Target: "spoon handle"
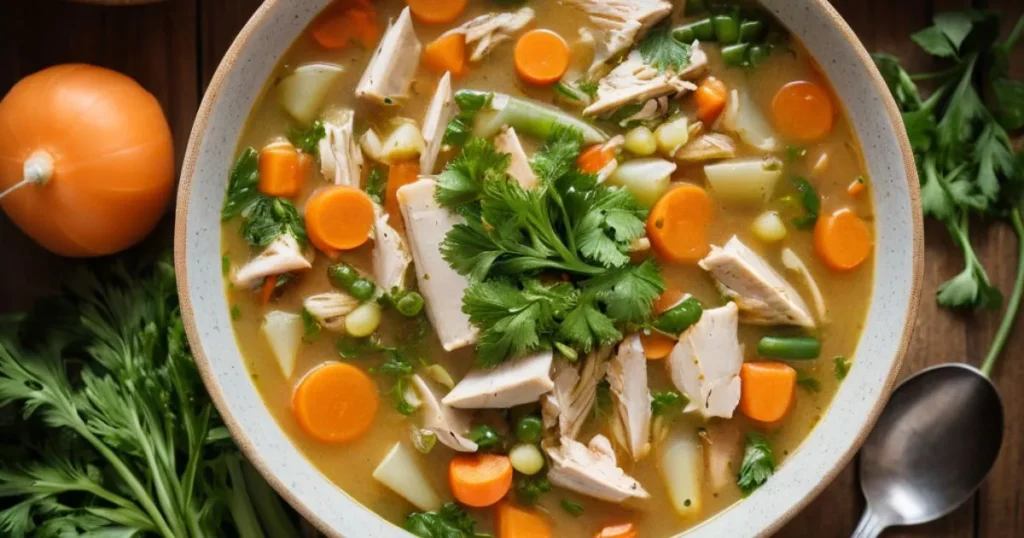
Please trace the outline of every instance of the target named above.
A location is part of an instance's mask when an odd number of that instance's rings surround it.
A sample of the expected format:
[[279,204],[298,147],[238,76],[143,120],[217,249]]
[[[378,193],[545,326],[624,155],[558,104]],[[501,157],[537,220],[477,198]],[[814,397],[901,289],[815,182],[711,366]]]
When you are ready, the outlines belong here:
[[888,525],[872,511],[869,506],[865,511],[857,527],[850,538],[877,538]]

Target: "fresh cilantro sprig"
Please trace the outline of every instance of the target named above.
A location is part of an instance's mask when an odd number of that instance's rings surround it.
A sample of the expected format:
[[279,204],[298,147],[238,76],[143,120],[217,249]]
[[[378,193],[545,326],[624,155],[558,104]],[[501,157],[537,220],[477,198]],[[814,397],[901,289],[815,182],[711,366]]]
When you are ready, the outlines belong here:
[[[949,61],[952,66],[939,72],[910,75],[894,56],[875,54],[875,61],[900,108],[915,157],[921,183],[921,196],[924,213],[944,223],[955,243],[962,251],[965,263],[964,270],[939,287],[936,298],[942,306],[953,308],[999,308],[1003,295],[992,283],[971,242],[970,226],[972,217],[1006,218],[1013,227],[1024,251],[1024,224],[1021,217],[1022,185],[1024,181],[1024,157],[1014,151],[1008,132],[1024,126],[1024,83],[1009,78],[1008,57],[1024,30],[1024,17],[1018,20],[1008,39],[1002,43],[994,42],[1000,33],[1001,19],[998,12],[971,10],[939,14],[934,19],[934,25],[914,34],[911,38],[929,54]],[[1020,256],[1012,293],[1000,328],[985,360],[983,371],[989,372],[1004,346],[1024,292],[1024,256]],[[918,81],[934,82],[935,88],[927,98],[923,97]]]
[[771,447],[763,437],[755,434],[749,434],[738,478],[737,484],[745,496],[749,495],[755,490],[766,482],[769,477],[774,473],[776,465]]
[[244,150],[236,162],[231,173],[225,200],[222,210],[222,221],[228,221],[238,217],[242,219],[241,234],[250,245],[260,248],[266,247],[277,238],[286,233],[293,235],[301,246],[307,242],[307,236],[303,220],[293,204],[285,199],[265,195],[258,190],[259,177],[258,162],[258,154],[254,148],[249,147]]
[[311,155],[318,155],[319,151],[319,144],[322,139],[326,137],[326,130],[324,124],[317,119],[309,128],[297,128],[290,131],[288,135],[289,140],[296,148],[305,153]]
[[412,513],[407,516],[404,525],[405,530],[420,538],[488,538],[492,535],[476,532],[476,523],[470,515],[453,501],[442,505],[438,511],[420,512]]

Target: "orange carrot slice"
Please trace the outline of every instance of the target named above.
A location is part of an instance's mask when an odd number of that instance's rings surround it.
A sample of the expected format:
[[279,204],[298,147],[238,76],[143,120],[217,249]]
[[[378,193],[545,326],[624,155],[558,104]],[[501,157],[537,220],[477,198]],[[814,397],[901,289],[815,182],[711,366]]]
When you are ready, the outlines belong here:
[[552,525],[547,518],[535,511],[518,507],[508,502],[502,502],[497,508],[495,517],[498,530],[498,538],[552,538]]
[[468,0],[406,0],[406,3],[410,9],[413,16],[421,22],[428,24],[440,24],[453,22],[461,15],[467,6]]
[[374,381],[364,372],[355,366],[345,363],[328,363],[310,372],[302,379],[293,396],[293,412],[300,427],[313,438],[326,443],[342,443],[352,441],[365,435],[372,425],[380,404],[378,389]]
[[775,95],[772,102],[772,115],[775,126],[781,134],[791,139],[802,142],[813,142],[826,136],[833,128],[835,108],[827,90],[821,85],[806,81],[796,81],[783,86]]
[[739,406],[742,413],[752,419],[764,423],[774,423],[783,418],[788,412],[793,402],[797,378],[797,372],[791,367],[781,362],[755,362],[743,364],[740,371],[741,391]]
[[527,32],[519,38],[514,51],[514,61],[519,77],[535,85],[550,85],[560,80],[567,70],[570,62],[570,50],[568,45],[562,37],[552,31],[538,29]]
[[866,184],[865,180],[861,176],[849,184],[847,188],[847,194],[852,197],[856,197],[863,193],[866,189]]
[[456,33],[439,38],[425,47],[422,56],[422,63],[429,69],[439,74],[450,72],[454,76],[463,76],[467,73],[466,34]]
[[286,142],[282,142],[269,145],[260,151],[258,160],[259,174],[258,190],[268,196],[285,197],[294,197],[299,193],[309,167],[309,160],[303,158],[293,145]]
[[311,34],[316,42],[325,49],[336,50],[347,48],[353,40],[368,48],[374,46],[381,36],[382,30],[377,18],[377,11],[368,0],[340,0],[333,3],[318,16],[311,26]]
[[269,303],[274,293],[279,277],[278,275],[271,275],[265,278],[265,279],[259,295],[259,300],[260,304],[265,305]]
[[713,209],[710,197],[704,189],[691,184],[683,184],[669,191],[659,199],[650,213],[647,222],[647,233],[656,252],[665,260],[674,263],[695,263],[708,254],[710,246],[707,234],[707,229],[713,216]]
[[364,244],[368,239],[374,223],[375,214],[372,200],[361,190],[345,186],[330,186],[317,191],[307,202],[305,218],[306,230],[313,245],[325,252],[355,249]]
[[818,218],[813,235],[815,251],[821,260],[830,268],[836,271],[851,271],[863,264],[871,253],[873,246],[873,240],[868,226],[848,208],[839,210],[830,215]]
[[709,126],[714,123],[725,107],[727,103],[728,89],[724,82],[712,76],[708,76],[698,87],[694,94],[695,102],[697,106],[697,116],[705,124]]
[[615,159],[615,150],[610,144],[597,144],[588,148],[581,153],[577,160],[577,164],[583,173],[597,173],[604,169],[611,161]]
[[513,469],[507,456],[495,454],[479,453],[475,454],[461,454],[454,457],[449,463],[449,484],[454,497],[463,504],[473,507],[484,507],[493,505],[502,499],[511,487],[513,476]]
[[631,523],[619,524],[606,526],[593,536],[595,538],[636,538],[638,535],[635,526]]
[[[677,340],[657,332],[652,332],[648,334],[641,331],[640,336],[641,342],[648,360],[658,360],[667,357],[671,352],[677,342]],[[677,287],[673,286],[669,286],[657,299],[653,306],[653,314],[658,315],[670,309],[680,302],[684,295],[683,291]]]
[[404,222],[401,214],[397,196],[398,189],[405,185],[410,184],[418,180],[420,171],[418,162],[414,161],[396,163],[390,166],[385,197],[385,203],[384,207],[389,216],[389,221],[390,225],[398,230],[404,230]]

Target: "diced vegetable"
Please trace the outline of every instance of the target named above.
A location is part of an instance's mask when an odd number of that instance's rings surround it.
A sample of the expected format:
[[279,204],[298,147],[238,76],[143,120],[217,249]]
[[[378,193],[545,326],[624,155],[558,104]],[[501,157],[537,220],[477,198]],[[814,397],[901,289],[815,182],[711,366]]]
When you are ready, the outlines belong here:
[[664,259],[672,263],[695,263],[707,255],[710,250],[710,246],[707,235],[707,229],[713,216],[713,209],[710,197],[703,188],[690,184],[682,184],[666,193],[655,205],[649,215],[646,228],[654,250]]
[[852,197],[856,197],[863,193],[866,189],[866,182],[863,176],[857,178],[852,182],[851,182],[847,188],[847,194]]
[[486,507],[497,503],[505,496],[511,487],[513,476],[513,469],[509,458],[503,455],[483,453],[476,454],[459,454],[452,458],[449,465],[449,485],[456,500],[463,504],[473,507]]
[[421,428],[414,424],[410,423],[409,432],[411,442],[414,448],[421,454],[427,454],[431,453],[437,442],[437,436],[434,431]]
[[594,535],[594,538],[637,538],[638,534],[635,526],[631,523],[622,523],[620,524],[608,525],[604,527]]
[[399,441],[391,449],[373,472],[373,478],[407,500],[417,508],[425,511],[438,510],[443,502],[418,462],[415,455]]
[[402,218],[397,196],[397,190],[406,185],[416,182],[419,177],[419,163],[416,161],[407,161],[398,163],[392,164],[389,169],[384,208],[389,216],[389,224],[397,230],[404,230],[404,221]]
[[373,425],[380,402],[377,384],[361,369],[349,363],[327,363],[309,372],[302,380],[294,392],[292,406],[298,424],[309,435],[319,441],[327,443],[343,443],[355,440],[366,434]]
[[425,375],[434,381],[450,390],[455,387],[455,381],[447,370],[441,364],[434,364],[424,368]]
[[669,158],[673,157],[677,151],[689,141],[688,119],[683,116],[661,124],[657,128],[655,132],[655,136],[658,148],[662,155]]
[[782,176],[782,169],[776,161],[771,159],[748,158],[705,165],[704,170],[713,194],[718,201],[724,205],[748,207],[760,207],[767,203],[774,193],[778,181]]
[[361,301],[369,300],[376,293],[376,285],[368,279],[364,278],[358,278],[349,286],[349,290],[353,297]]
[[660,448],[660,466],[671,503],[678,514],[685,518],[693,518],[700,515],[703,509],[702,488],[704,471],[702,447],[697,437],[693,432],[680,429],[670,434]]
[[380,325],[382,313],[380,306],[375,302],[369,301],[364,303],[347,315],[345,319],[345,328],[348,334],[354,337],[359,338],[366,337],[374,333]]
[[527,475],[533,475],[541,471],[545,464],[545,460],[537,445],[530,443],[523,443],[513,447],[509,453],[509,457],[513,468],[520,473]]
[[542,29],[536,29],[525,33],[518,40],[514,50],[514,61],[517,73],[521,79],[536,85],[549,85],[559,81],[569,68],[570,58],[570,51],[569,46],[563,38],[553,31]]
[[637,156],[646,157],[654,154],[658,150],[657,141],[653,133],[647,126],[639,126],[630,130],[625,136],[624,148]]
[[736,133],[742,141],[757,149],[768,152],[777,151],[778,143],[774,131],[764,116],[745,90],[739,89],[734,89],[730,92],[728,102],[721,118],[722,127],[727,130]]
[[801,337],[764,336],[760,340],[757,347],[758,354],[763,357],[790,360],[807,360],[819,358],[821,350],[821,342],[817,338],[805,336]]
[[747,43],[755,42],[760,39],[765,25],[761,21],[755,20],[745,20],[740,25],[740,40]]
[[751,229],[756,236],[763,241],[771,243],[783,240],[787,235],[787,229],[779,213],[775,211],[767,211],[758,216],[751,225]]
[[814,229],[814,241],[815,251],[824,264],[834,271],[852,271],[864,263],[870,255],[873,247],[873,240],[867,224],[849,209],[841,209],[829,215],[819,218]]
[[342,332],[344,328],[344,320],[346,316],[359,306],[359,301],[348,294],[339,292],[329,292],[307,297],[303,303],[304,309],[317,323],[326,329],[335,332]]
[[[815,178],[820,178],[827,172],[830,160],[828,151],[822,151],[818,158],[816,159],[811,172]],[[857,179],[863,180],[863,176]]]
[[722,57],[725,64],[734,67],[743,66],[748,64],[748,56],[750,45],[745,43],[739,43],[722,47]]
[[729,93],[728,88],[725,83],[713,76],[709,76],[701,82],[694,94],[694,99],[697,106],[697,117],[707,125],[712,125],[717,119],[725,108],[728,101]]
[[797,378],[796,370],[785,364],[777,362],[752,362],[743,364],[740,371],[741,386],[740,411],[751,419],[768,424],[774,423],[784,418],[791,406],[794,398]]
[[441,24],[450,23],[458,19],[466,8],[469,0],[406,0],[406,3],[415,18],[422,23],[431,24]]
[[672,35],[679,41],[690,44],[698,40],[702,42],[709,42],[715,40],[715,31],[714,24],[710,18],[707,18],[689,23],[674,30]]
[[315,120],[329,92],[344,71],[343,67],[338,65],[318,62],[302,65],[297,68],[280,82],[277,92],[279,104],[287,112],[299,122],[303,124],[310,124]]
[[259,303],[262,305],[267,305],[272,298],[277,288],[279,277],[279,275],[271,275],[265,278],[259,294]]
[[314,21],[310,27],[310,31],[315,41],[322,47],[329,50],[339,50],[347,48],[352,41],[356,42],[365,48],[372,49],[380,38],[382,31],[378,21],[376,9],[368,2],[332,2]]
[[577,165],[582,172],[597,174],[601,172],[616,159],[615,148],[606,142],[605,144],[596,144],[583,151],[577,159]]
[[624,187],[641,203],[649,207],[654,205],[669,187],[671,176],[677,168],[676,164],[666,160],[657,158],[646,158],[628,161],[619,165],[608,179],[608,184]]
[[660,314],[653,324],[655,328],[663,332],[671,334],[680,334],[693,325],[700,321],[703,314],[703,305],[695,298],[689,297],[664,312]]
[[310,240],[318,249],[329,254],[344,250],[349,250],[359,247],[367,241],[375,219],[373,202],[363,190],[345,186],[337,185],[321,188],[307,201],[305,218],[306,230]]
[[828,91],[821,85],[807,81],[796,81],[785,85],[775,95],[772,102],[772,114],[774,125],[783,136],[801,142],[811,142],[819,140],[830,133],[834,124],[835,109]]
[[725,44],[736,43],[740,37],[740,23],[737,17],[730,15],[716,15],[712,17],[716,40],[720,43]]
[[457,77],[464,76],[467,71],[466,34],[457,32],[439,38],[425,47],[422,56],[422,64],[435,73],[441,74],[448,72]]
[[508,502],[504,502],[498,506],[496,516],[497,538],[552,538],[553,534],[551,524],[545,516],[535,511],[518,507]]
[[286,380],[293,375],[298,354],[301,347],[304,328],[301,315],[275,310],[265,314],[261,329],[266,339],[272,353],[277,361]]
[[466,435],[467,438],[478,445],[482,449],[499,446],[502,442],[502,438],[493,427],[486,425],[477,425],[470,430]]
[[473,135],[489,139],[498,134],[502,127],[511,126],[519,132],[544,140],[548,139],[559,124],[579,130],[583,134],[585,143],[594,144],[606,142],[608,138],[605,134],[583,121],[556,108],[532,101],[495,93],[490,103],[490,107],[479,112],[473,120]]
[[311,160],[308,154],[298,152],[290,142],[282,141],[268,145],[259,152],[259,178],[258,189],[265,195],[279,197],[293,197],[298,194],[306,178],[310,166]]
[[416,159],[425,149],[425,142],[421,131],[414,121],[405,119],[399,119],[396,126],[383,142],[381,147],[380,160],[387,163]]
[[747,60],[750,66],[757,66],[770,56],[772,50],[772,46],[760,44],[751,46],[750,47],[747,54]]

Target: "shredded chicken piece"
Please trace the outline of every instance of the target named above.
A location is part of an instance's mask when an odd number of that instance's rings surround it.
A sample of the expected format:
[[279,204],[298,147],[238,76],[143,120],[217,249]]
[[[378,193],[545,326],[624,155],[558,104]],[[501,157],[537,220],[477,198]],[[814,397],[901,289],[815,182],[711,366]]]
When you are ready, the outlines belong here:
[[689,164],[701,163],[715,160],[730,159],[736,156],[737,146],[734,140],[727,135],[719,133],[707,133],[692,140],[678,150],[674,156],[677,161]]
[[291,272],[309,270],[312,266],[311,261],[304,256],[296,239],[290,233],[285,233],[274,240],[256,257],[234,272],[231,280],[234,286],[246,288],[251,287],[261,280],[267,277]]
[[425,175],[433,174],[437,159],[441,149],[445,132],[449,122],[456,115],[456,108],[452,92],[451,74],[446,72],[439,82],[438,87],[427,111],[423,124],[422,133],[426,146],[420,158],[420,172]]
[[593,61],[588,71],[588,79],[597,81],[606,71],[608,64],[626,54],[644,35],[653,26],[671,14],[673,8],[670,2],[663,0],[566,0],[565,3],[578,9],[587,15],[594,29],[596,47]]
[[440,442],[452,449],[461,452],[474,452],[478,451],[478,445],[463,435],[470,429],[472,414],[468,412],[455,409],[442,403],[442,397],[438,389],[418,375],[413,375],[411,381],[421,399],[421,409],[424,429],[434,432]]
[[647,103],[653,99],[656,107],[658,98],[676,95],[686,91],[693,91],[697,87],[689,80],[700,76],[707,68],[708,60],[706,55],[697,43],[691,49],[690,64],[679,73],[669,70],[661,71],[647,64],[639,51],[630,52],[625,61],[616,67],[605,77],[600,80],[595,101],[582,112],[586,116],[603,116],[630,103]]
[[324,328],[330,331],[339,333],[344,332],[344,322],[346,316],[359,306],[360,301],[346,293],[340,292],[329,292],[308,297],[303,301],[303,308]]
[[510,164],[508,170],[508,175],[518,182],[523,188],[528,190],[533,188],[538,184],[538,179],[531,167],[528,157],[514,128],[508,127],[493,140],[496,151],[510,155]]
[[406,277],[412,258],[405,240],[400,233],[389,224],[389,216],[381,206],[375,204],[375,225],[373,230],[374,246],[372,257],[374,280],[384,291],[389,292],[394,288],[402,289],[406,288]]
[[558,446],[550,445],[544,447],[551,461],[548,478],[552,484],[596,499],[614,503],[621,503],[630,499],[649,499],[650,495],[637,480],[627,474],[618,466],[616,457],[610,441],[602,435],[596,435],[586,446],[568,437],[562,437]]
[[355,90],[355,95],[383,105],[397,105],[409,96],[409,91],[418,68],[422,46],[415,33],[409,8],[407,6],[396,20],[389,26]]
[[635,334],[628,337],[621,343],[609,364],[607,377],[615,405],[615,420],[622,425],[623,444],[635,461],[639,461],[649,453],[651,447],[650,436],[652,412],[651,407],[651,396],[647,379],[647,360],[639,336]]
[[604,377],[607,367],[607,359],[611,353],[611,347],[606,346],[588,354],[584,360],[582,366],[563,360],[556,362],[554,378],[554,389],[542,397],[542,414],[546,430],[557,430],[559,437],[574,439],[578,435],[596,400],[597,386]]
[[674,385],[690,399],[686,411],[696,411],[706,418],[717,417],[731,418],[740,398],[741,381],[739,375],[743,360],[743,348],[737,339],[738,321],[738,307],[732,301],[721,307],[704,311],[699,322],[684,330],[665,363]]
[[781,259],[784,266],[788,269],[795,272],[801,276],[810,292],[818,315],[818,320],[822,323],[828,323],[827,309],[823,295],[816,281],[807,266],[799,256],[789,248],[784,248],[781,253]]
[[554,385],[550,375],[553,353],[548,350],[508,360],[493,369],[474,368],[444,397],[444,403],[460,409],[504,408],[538,401],[542,395],[550,391]]
[[319,155],[321,163],[321,171],[325,179],[334,184],[359,188],[361,181],[363,158],[355,139],[353,123],[354,119],[354,111],[345,109],[330,116],[324,123],[325,135],[319,143]]
[[500,44],[510,39],[516,33],[522,30],[536,18],[534,10],[526,6],[515,12],[493,13],[485,14],[471,20],[460,26],[445,33],[442,37],[454,34],[465,34],[467,46],[475,46],[470,56],[470,61],[475,62],[481,61]]

